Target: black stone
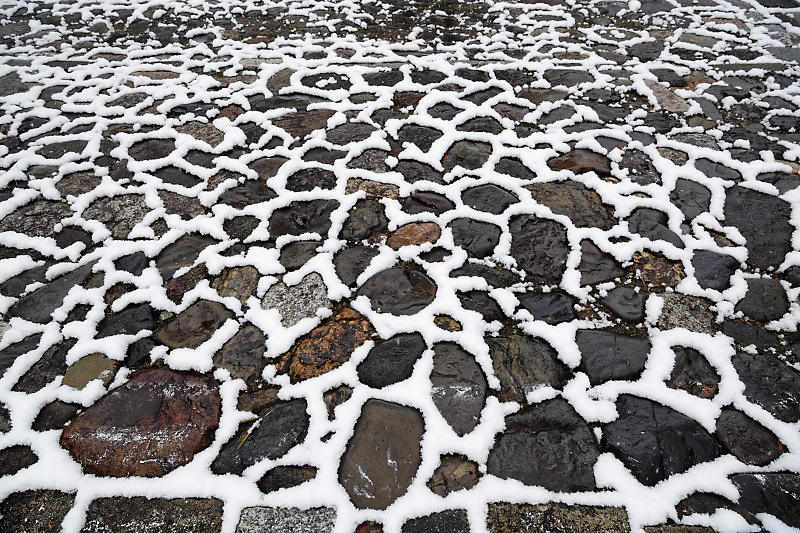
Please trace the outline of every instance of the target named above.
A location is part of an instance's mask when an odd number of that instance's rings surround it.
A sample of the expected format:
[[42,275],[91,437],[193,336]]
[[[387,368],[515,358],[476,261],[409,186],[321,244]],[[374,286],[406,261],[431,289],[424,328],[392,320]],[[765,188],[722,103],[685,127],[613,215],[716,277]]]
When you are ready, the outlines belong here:
[[559,398],[533,405],[506,417],[506,430],[496,436],[495,445],[490,451],[487,462],[488,473],[504,479],[515,479],[527,485],[540,486],[552,491],[566,492],[595,490],[595,482],[593,468],[600,452],[591,429],[566,400]]
[[715,436],[724,449],[746,464],[761,466],[767,465],[783,453],[785,449],[776,436],[762,425],[740,411],[730,408],[725,408],[716,422],[716,429]]
[[611,312],[615,316],[629,322],[639,322],[644,318],[646,297],[645,294],[636,291],[629,287],[616,287],[610,291],[601,301]]
[[760,513],[767,513],[776,517],[791,527],[800,527],[800,475],[792,472],[766,472],[768,473],[735,474],[730,478],[738,490],[740,495],[738,505],[755,514]]
[[675,355],[675,362],[667,386],[674,389],[680,389],[700,398],[711,399],[717,394],[720,377],[716,370],[701,353],[694,349],[685,347],[676,346],[671,348]]
[[258,488],[264,493],[268,493],[276,491],[280,489],[297,486],[316,477],[317,471],[317,467],[303,466],[277,466],[268,471],[261,477],[257,483]]
[[678,207],[684,215],[686,221],[690,221],[702,213],[707,212],[710,206],[711,193],[705,186],[693,181],[681,178],[676,181],[675,188],[670,194],[670,199],[674,205]]
[[787,422],[797,422],[800,418],[800,374],[770,354],[752,354],[738,351],[731,360],[745,387],[744,393],[748,400],[761,406],[778,419]]
[[468,188],[462,192],[462,201],[467,205],[477,210],[497,214],[503,213],[507,207],[520,201],[516,196],[505,189],[493,184],[486,184]]
[[319,233],[324,239],[331,225],[330,215],[340,204],[335,200],[311,200],[309,201],[294,201],[287,206],[275,210],[269,220],[269,231],[270,239],[274,240],[283,235],[299,235],[305,233]]
[[563,322],[567,322],[577,318],[574,307],[575,303],[575,299],[567,294],[557,291],[545,292],[533,292],[521,294],[517,296],[518,299],[523,308],[530,312],[535,320],[541,320],[551,325],[555,325]]
[[407,315],[414,314],[427,306],[434,300],[437,288],[434,282],[424,274],[416,270],[399,267],[395,267],[378,273],[373,276],[359,289],[358,294],[367,296],[370,300],[373,308],[378,312],[399,315]]
[[316,189],[329,190],[335,188],[337,179],[333,171],[315,167],[299,169],[287,178],[286,189],[297,192],[300,191],[311,191]]
[[747,279],[748,290],[744,298],[737,303],[734,311],[740,312],[753,319],[762,322],[767,322],[778,319],[788,312],[789,304],[786,292],[778,281],[768,278],[761,279]]
[[42,265],[21,273],[8,279],[0,285],[0,295],[17,298],[23,294],[27,286],[34,283],[45,283],[47,280],[46,273],[49,268],[49,265]]
[[413,183],[420,181],[429,181],[435,183],[444,184],[443,174],[429,165],[411,160],[402,160],[395,166],[394,170],[402,175],[406,182]]
[[49,348],[40,358],[37,362],[33,364],[27,372],[17,381],[12,390],[31,394],[40,390],[59,376],[64,375],[67,369],[66,359],[66,355],[76,342],[76,339],[67,339]]
[[754,345],[759,349],[777,346],[779,342],[779,338],[775,334],[756,324],[731,320],[726,320],[723,324],[723,333],[733,339],[735,343],[744,346]]
[[154,347],[156,346],[154,341],[149,337],[145,337],[130,344],[126,351],[126,356],[124,360],[124,365],[132,370],[146,365],[150,363],[150,354]]
[[660,211],[648,208],[636,208],[632,213],[628,219],[629,230],[653,241],[662,240],[668,242],[681,249],[685,247],[681,237],[668,228],[668,218],[666,214]]
[[377,236],[388,231],[388,220],[385,214],[383,205],[375,200],[359,200],[345,221],[339,233],[339,238],[351,241],[360,241]]
[[361,383],[374,388],[381,388],[408,379],[412,374],[414,365],[427,347],[421,334],[416,333],[398,334],[374,346],[366,357],[357,367],[358,378]]
[[452,230],[454,244],[464,249],[470,257],[479,258],[483,258],[491,255],[499,242],[502,230],[499,226],[488,222],[482,222],[467,218],[456,218],[447,225]]
[[499,173],[508,175],[523,180],[532,180],[536,178],[536,174],[528,167],[517,158],[503,157],[495,163],[494,170]]
[[645,338],[631,337],[610,332],[593,330],[578,330],[576,337],[576,342],[581,353],[581,368],[589,378],[591,385],[595,386],[610,380],[634,380],[638,378],[644,369],[651,346]]
[[81,408],[79,404],[68,403],[57,400],[44,406],[38,414],[31,427],[35,431],[46,431],[56,429],[60,430],[76,415]]
[[160,252],[155,261],[156,266],[165,280],[171,279],[177,271],[186,266],[193,264],[201,252],[207,247],[217,243],[215,239],[203,235],[195,234],[188,234],[181,237],[174,242],[168,245]]
[[301,267],[308,261],[316,255],[316,249],[322,244],[318,241],[295,241],[283,246],[280,251],[279,262],[287,271],[295,270]]
[[36,349],[43,334],[39,333],[37,334],[31,335],[18,342],[11,344],[0,351],[0,378],[4,375],[7,369],[11,367],[16,359],[18,357]]
[[373,258],[380,254],[377,249],[364,246],[354,246],[345,248],[337,253],[334,257],[333,261],[336,273],[344,284],[348,286],[354,285],[358,277],[366,270]]
[[740,264],[738,260],[730,256],[720,254],[707,250],[695,250],[692,259],[692,265],[695,270],[695,275],[700,286],[705,289],[710,288],[720,291],[724,291],[731,286],[730,278],[738,269]]
[[408,124],[399,129],[398,134],[398,139],[401,143],[408,142],[415,145],[424,152],[428,151],[436,140],[443,136],[442,132],[436,129],[430,127]]
[[133,335],[142,330],[151,330],[155,329],[154,310],[149,304],[141,304],[128,307],[117,313],[111,315],[103,319],[98,326],[96,339],[119,334]]
[[451,271],[451,277],[458,277],[462,276],[483,278],[491,288],[506,288],[523,281],[513,272],[500,268],[495,268],[478,263],[472,263],[468,262],[458,269]]
[[0,450],[0,477],[12,475],[23,469],[28,467],[34,464],[38,461],[38,457],[29,446],[23,445],[13,445]]
[[114,263],[115,268],[119,270],[123,270],[137,276],[139,276],[147,266],[149,262],[149,258],[141,251],[123,256],[115,260]]
[[789,222],[791,214],[791,205],[780,198],[746,188],[737,186],[728,190],[724,209],[725,223],[736,227],[745,238],[748,255],[747,263],[756,268],[765,269],[769,267],[778,267],[783,261],[785,256],[791,249],[791,238],[794,228]]
[[581,286],[589,285],[613,280],[623,275],[624,271],[612,257],[604,253],[590,240],[585,239],[581,241],[581,249],[582,255],[578,270],[581,274]]
[[222,447],[219,454],[212,464],[210,469],[216,474],[233,473],[239,475],[247,468],[265,459],[278,459],[305,439],[309,424],[309,417],[306,411],[306,400],[297,399],[273,405],[260,415],[257,427],[251,431],[247,428],[241,430]]
[[486,321],[501,321],[505,319],[505,315],[500,307],[497,303],[486,291],[473,290],[457,293],[461,306],[465,309],[480,313]]
[[448,510],[409,520],[402,525],[401,533],[470,533],[470,526],[466,511],[458,509],[459,510]]
[[563,225],[553,221],[539,218],[531,215],[518,215],[511,218],[510,223],[510,230],[512,238],[511,249],[511,255],[517,261],[517,265],[527,273],[531,281],[544,283],[559,283],[566,267],[566,259],[570,249],[566,229]]
[[238,209],[268,201],[277,197],[277,195],[263,180],[246,180],[244,183],[227,190],[220,195],[217,203],[229,205]]
[[19,317],[33,322],[44,323],[50,321],[53,312],[62,305],[64,297],[68,294],[71,288],[84,282],[92,273],[92,269],[96,263],[96,261],[79,267],[49,282],[30,293],[11,306],[8,312],[8,317]]
[[670,408],[647,399],[624,394],[617,399],[617,410],[619,417],[614,422],[603,426],[602,441],[603,449],[614,453],[643,485],[652,486],[674,474],[681,473],[698,464],[715,459],[721,454],[719,446],[710,434],[696,421]]
[[447,211],[454,209],[455,205],[453,202],[443,195],[436,193],[424,191],[419,191],[406,198],[402,203],[402,208],[405,213],[414,214],[429,212],[438,216]]

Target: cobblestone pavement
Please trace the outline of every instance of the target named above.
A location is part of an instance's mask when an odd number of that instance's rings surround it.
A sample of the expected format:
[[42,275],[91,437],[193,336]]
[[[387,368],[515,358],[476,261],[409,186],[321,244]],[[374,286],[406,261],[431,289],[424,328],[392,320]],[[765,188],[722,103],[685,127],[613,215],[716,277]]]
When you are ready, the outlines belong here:
[[441,1],[0,0],[0,532],[469,532],[776,532],[800,529],[800,163],[800,5],[793,0]]

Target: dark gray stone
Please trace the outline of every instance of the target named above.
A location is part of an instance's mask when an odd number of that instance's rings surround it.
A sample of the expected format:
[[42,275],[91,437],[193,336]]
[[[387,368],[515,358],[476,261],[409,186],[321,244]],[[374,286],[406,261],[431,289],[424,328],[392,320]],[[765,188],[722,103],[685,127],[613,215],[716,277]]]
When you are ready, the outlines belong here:
[[681,178],[676,181],[675,189],[670,192],[670,199],[674,205],[678,207],[684,215],[686,221],[690,221],[702,213],[707,212],[710,206],[711,192],[704,186],[693,181]]
[[66,339],[48,349],[15,384],[12,390],[29,393],[33,393],[40,390],[59,376],[64,375],[67,369],[66,356],[69,351],[76,343],[76,339]]
[[771,267],[778,267],[783,261],[785,256],[791,249],[791,238],[794,228],[789,222],[791,214],[791,205],[778,197],[737,186],[728,190],[724,209],[725,223],[736,227],[745,238],[748,255],[747,263],[756,268],[765,269]]
[[9,533],[50,533],[55,530],[61,530],[62,521],[73,505],[76,494],[50,490],[27,490],[29,491],[11,493],[0,505],[0,530]]
[[215,498],[202,499],[198,498],[174,499],[135,497],[109,497],[92,500],[87,511],[82,533],[158,533],[164,531],[179,531],[183,533],[215,533],[221,530],[222,524],[223,502]]
[[551,220],[541,219],[531,215],[518,215],[511,218],[509,227],[512,238],[511,249],[511,255],[517,262],[518,267],[525,271],[531,281],[543,283],[559,283],[566,267],[566,259],[570,249],[566,229],[563,225]]
[[505,319],[505,314],[495,300],[485,291],[474,290],[456,293],[462,306],[465,309],[475,311],[481,314],[485,320],[490,322],[496,320],[501,321]]
[[354,285],[358,277],[369,265],[373,258],[379,254],[377,249],[364,246],[351,246],[340,251],[335,255],[333,260],[336,272],[339,277],[344,284],[350,286]]
[[401,267],[394,267],[375,274],[359,289],[358,294],[367,296],[370,300],[373,308],[378,312],[399,315],[407,315],[414,314],[427,306],[434,300],[437,288],[434,282],[423,273],[413,269]]
[[692,265],[695,270],[695,275],[701,287],[714,289],[719,291],[723,291],[730,287],[731,283],[730,279],[739,267],[739,261],[731,256],[719,254],[708,250],[695,250],[692,259]]
[[153,339],[172,348],[196,348],[209,339],[214,333],[226,320],[235,318],[234,313],[218,302],[199,300],[158,329],[153,335]]
[[360,241],[378,236],[388,231],[388,220],[384,213],[384,206],[376,200],[360,200],[349,214],[342,227],[339,234],[339,238],[351,241]]
[[710,399],[717,395],[720,377],[716,370],[701,353],[694,349],[676,346],[671,348],[675,355],[675,362],[667,386],[671,388],[683,390],[697,397]]
[[366,385],[375,388],[381,388],[408,379],[412,374],[414,365],[427,347],[421,334],[416,333],[398,334],[386,340],[375,345],[364,360],[358,365],[357,370],[359,380]]
[[409,520],[402,526],[401,533],[470,533],[470,525],[468,520],[466,511],[462,510],[447,510],[422,517]]
[[33,322],[44,323],[50,321],[52,313],[62,305],[64,298],[74,286],[82,284],[88,279],[96,262],[95,261],[79,267],[45,284],[16,302],[8,311],[8,317],[19,317]]
[[585,239],[581,241],[581,249],[582,255],[578,270],[581,274],[581,285],[584,286],[613,280],[623,275],[624,271],[612,257],[604,253],[590,240]]
[[242,429],[222,447],[219,454],[212,464],[210,469],[216,474],[233,473],[239,475],[247,468],[265,459],[276,459],[281,457],[294,447],[304,441],[309,425],[309,416],[306,411],[306,401],[301,398],[273,405],[260,415],[257,426],[253,429]]
[[572,297],[564,293],[557,291],[549,292],[534,292],[519,294],[517,297],[523,308],[530,312],[535,320],[541,320],[551,325],[555,325],[563,322],[567,322],[576,319],[577,317],[574,307],[576,300]]
[[468,188],[462,192],[462,201],[467,205],[477,210],[497,214],[504,212],[509,206],[520,201],[516,196],[505,189],[493,184],[486,184]]
[[452,171],[457,165],[468,170],[474,170],[483,166],[487,161],[493,149],[489,143],[473,141],[461,140],[452,144],[443,158],[442,163],[445,171]]
[[265,493],[273,492],[283,488],[287,488],[297,486],[316,477],[317,471],[317,467],[303,466],[277,466],[268,471],[261,477],[257,483],[258,489]]
[[742,322],[730,320],[726,320],[723,324],[723,333],[728,336],[732,337],[735,343],[744,346],[753,345],[760,349],[777,346],[779,342],[779,338],[773,333],[754,323]]
[[616,287],[610,291],[601,301],[614,315],[628,322],[639,322],[644,318],[646,297],[645,294],[636,291],[632,288],[628,287]]
[[242,379],[249,385],[255,384],[261,377],[261,372],[265,364],[263,356],[266,349],[266,340],[262,331],[252,323],[245,323],[240,328],[238,332],[232,337],[214,354],[213,359],[214,366],[228,370],[233,379]]
[[668,218],[666,214],[660,211],[648,208],[636,208],[628,218],[628,222],[629,230],[653,241],[662,240],[674,245],[678,248],[684,248],[685,246],[681,237],[668,228]]
[[432,192],[424,191],[420,191],[414,193],[403,200],[402,205],[403,211],[410,214],[415,214],[429,212],[438,216],[447,211],[454,209],[455,204],[444,195]]
[[57,400],[44,406],[38,414],[31,427],[35,431],[46,431],[54,429],[62,429],[78,412],[82,407],[78,404],[68,403]]
[[761,279],[747,279],[748,290],[744,298],[736,304],[735,311],[740,312],[753,319],[762,322],[767,322],[778,319],[788,312],[789,304],[786,292],[778,281],[768,278]]
[[193,264],[201,252],[207,247],[217,243],[215,239],[203,235],[195,234],[188,234],[181,237],[174,242],[168,245],[160,252],[155,261],[156,265],[164,280],[170,280],[178,270],[186,266]]
[[594,330],[578,330],[576,337],[576,342],[581,353],[581,368],[587,375],[593,386],[612,380],[634,380],[638,378],[644,369],[651,347],[647,339],[622,335],[610,332]]
[[716,423],[715,437],[725,450],[744,463],[752,465],[762,466],[767,465],[783,453],[785,449],[776,436],[766,428],[740,411],[730,408],[725,408],[722,412]]
[[501,233],[501,228],[494,224],[486,222],[482,222],[467,218],[456,218],[447,225],[452,231],[454,244],[464,249],[470,257],[479,258],[484,258],[492,254],[499,241]]
[[788,422],[797,422],[800,418],[800,376],[797,371],[791,368],[770,354],[752,354],[740,352],[734,355],[731,360],[745,387],[744,395],[752,402],[758,404],[780,420]]
[[614,422],[603,426],[602,441],[603,449],[614,453],[640,482],[648,486],[652,486],[674,474],[681,473],[698,464],[715,459],[720,455],[720,447],[713,438],[700,424],[688,417],[674,410],[647,399],[628,395],[621,395],[617,401],[617,409],[619,416]]
[[38,457],[30,447],[26,445],[13,445],[0,450],[0,477],[13,475],[21,470],[33,465],[38,461]]
[[115,260],[114,263],[115,268],[119,270],[123,270],[137,276],[139,276],[149,263],[149,258],[141,251],[123,256]]
[[506,417],[505,431],[497,435],[494,446],[490,451],[487,462],[487,472],[503,479],[515,479],[527,485],[541,486],[549,490],[563,492],[595,490],[594,465],[600,453],[594,434],[586,423],[564,399],[558,398],[533,405]]
[[316,255],[316,249],[322,244],[318,241],[295,241],[283,246],[281,249],[279,260],[280,264],[288,271],[294,270],[302,267],[305,263]]
[[500,382],[500,398],[505,401],[526,402],[526,394],[539,386],[547,385],[559,389],[564,386],[572,374],[567,366],[557,358],[557,352],[547,343],[541,339],[522,335],[510,335],[486,338],[495,375]]
[[39,334],[31,335],[0,350],[0,378],[4,375],[6,370],[12,366],[17,357],[32,351],[37,347],[42,336],[41,332]]
[[311,200],[309,201],[295,201],[284,207],[276,209],[271,215],[269,223],[269,236],[273,240],[283,235],[299,235],[305,233],[319,233],[324,239],[331,225],[330,215],[340,204],[335,200]]
[[436,140],[443,136],[442,132],[434,128],[412,124],[407,124],[398,130],[398,139],[401,143],[408,142],[415,145],[424,152],[428,151]]
[[760,513],[768,513],[779,519],[789,526],[796,528],[800,526],[800,475],[792,472],[770,472],[764,473],[735,474],[730,478],[740,493],[738,504],[745,509],[755,514]]
[[103,319],[98,325],[96,338],[102,338],[119,334],[133,335],[142,330],[151,330],[155,327],[154,314],[153,308],[148,304],[142,304],[128,307]]
[[477,426],[484,403],[488,386],[484,375],[474,357],[455,343],[444,342],[434,345],[433,367],[430,378],[432,385],[431,394],[436,407],[458,436],[463,436],[470,432]]

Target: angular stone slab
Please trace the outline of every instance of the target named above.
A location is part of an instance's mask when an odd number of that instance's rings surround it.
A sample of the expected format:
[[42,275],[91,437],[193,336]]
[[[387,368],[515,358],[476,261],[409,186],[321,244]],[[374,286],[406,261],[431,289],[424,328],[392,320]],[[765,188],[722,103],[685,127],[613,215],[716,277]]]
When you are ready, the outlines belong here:
[[221,530],[222,520],[223,502],[215,498],[195,498],[175,499],[135,497],[110,497],[93,500],[89,506],[82,533],[154,533],[162,531],[172,531],[184,533],[214,533]]
[[487,526],[490,533],[504,533],[512,531],[516,533],[630,533],[630,528],[627,513],[624,508],[610,507],[595,507],[580,505],[567,505],[558,503],[537,505],[501,503],[491,503],[489,506]]
[[593,386],[612,380],[635,380],[644,369],[651,346],[649,342],[643,338],[631,337],[610,332],[591,330],[579,330],[576,335],[576,342],[581,353],[581,369],[588,375],[590,382]]
[[462,349],[459,345],[449,342],[443,342],[434,345],[433,369],[431,373],[432,395],[434,403],[439,411],[458,436],[462,436],[470,432],[477,426],[484,403],[488,386],[484,374],[472,355]]
[[562,388],[570,377],[571,373],[566,365],[558,359],[556,351],[542,339],[519,335],[509,335],[486,338],[492,360],[494,372],[500,382],[500,397],[504,400],[525,403],[527,393],[539,386],[548,385],[558,389]]
[[76,418],[62,433],[60,443],[83,468],[84,472],[102,476],[122,477],[133,476],[159,477],[191,461],[194,455],[211,443],[219,422],[221,403],[216,380],[195,373],[179,372],[160,368],[144,370],[134,374],[126,384],[112,391]]
[[423,417],[416,409],[380,400],[370,399],[364,404],[353,435],[340,462],[339,481],[357,508],[385,509],[406,492],[421,462],[420,443],[424,429]]
[[593,467],[600,453],[594,434],[586,423],[564,399],[556,398],[526,408],[506,417],[506,430],[497,435],[494,446],[490,451],[487,462],[487,472],[503,479],[515,479],[529,486],[541,486],[549,490],[561,492],[590,491],[596,489]]

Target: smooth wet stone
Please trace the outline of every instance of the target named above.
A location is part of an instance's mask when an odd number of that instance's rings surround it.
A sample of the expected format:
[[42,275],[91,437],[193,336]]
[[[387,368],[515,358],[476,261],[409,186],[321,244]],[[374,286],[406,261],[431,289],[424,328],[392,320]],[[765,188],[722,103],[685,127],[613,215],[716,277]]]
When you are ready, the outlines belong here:
[[487,528],[490,533],[503,533],[513,531],[517,533],[586,533],[593,532],[614,533],[630,533],[630,526],[626,510],[621,507],[596,507],[580,505],[568,505],[561,503],[542,504],[538,505],[502,503],[489,503],[488,508]]
[[388,231],[388,220],[385,214],[383,205],[376,200],[360,200],[349,214],[342,227],[339,233],[339,238],[351,241],[360,241],[376,237]]
[[23,272],[8,279],[0,285],[0,295],[17,298],[24,293],[27,286],[36,283],[47,283],[46,273],[49,268],[47,264]]
[[728,336],[733,338],[734,342],[742,346],[754,345],[756,348],[761,349],[779,345],[779,338],[772,332],[767,330],[761,326],[754,323],[726,320],[723,324],[723,333]]
[[213,238],[203,235],[193,233],[182,236],[172,243],[168,245],[160,252],[155,261],[156,266],[164,279],[167,280],[171,279],[177,271],[185,267],[193,264],[201,252],[206,248],[218,242]]
[[610,168],[610,160],[604,155],[584,149],[574,149],[566,153],[552,158],[548,160],[548,165],[551,169],[556,171],[563,170],[568,170],[576,174],[581,174],[589,172],[593,172],[602,177],[611,175]]
[[353,434],[341,459],[339,470],[339,481],[357,508],[385,509],[406,492],[421,462],[420,442],[424,431],[424,421],[419,411],[405,406],[370,398],[363,406]]
[[800,527],[800,475],[793,472],[769,472],[767,473],[745,473],[732,475],[730,479],[739,491],[738,505],[752,513],[767,513],[773,515],[791,527]]
[[31,426],[34,431],[47,431],[53,429],[62,429],[78,412],[81,408],[81,405],[72,403],[63,402],[58,399],[44,406],[38,414]]
[[305,233],[319,233],[324,239],[331,225],[330,214],[340,206],[336,200],[310,200],[292,202],[288,206],[276,209],[269,218],[269,234],[272,241],[283,235],[299,235]]
[[329,533],[333,531],[336,519],[336,509],[320,507],[305,509],[281,507],[248,507],[242,510],[237,528],[235,533]]
[[500,227],[492,223],[479,221],[468,218],[456,218],[447,225],[452,230],[454,244],[464,249],[470,257],[479,258],[483,258],[492,255],[496,247],[499,242],[502,231]]
[[119,240],[128,239],[131,232],[144,218],[152,209],[146,204],[144,195],[136,194],[127,194],[111,197],[103,197],[96,200],[82,212],[83,219],[100,221],[110,230],[112,238]]
[[38,462],[38,457],[31,447],[24,445],[13,445],[0,449],[0,477],[9,476],[13,475],[20,471],[33,465]]
[[387,245],[394,250],[398,250],[405,246],[409,246],[422,245],[428,243],[435,243],[441,235],[441,229],[438,224],[431,222],[414,222],[402,226],[390,234],[386,241]]
[[394,170],[402,175],[406,182],[411,183],[415,183],[421,181],[429,181],[435,183],[444,184],[443,173],[426,164],[412,160],[402,160],[395,166]]
[[22,340],[9,345],[0,350],[0,378],[4,375],[7,369],[11,367],[16,359],[18,357],[36,349],[43,334],[39,333],[37,334],[28,336]]
[[683,328],[696,332],[714,334],[716,330],[716,316],[710,309],[711,302],[702,298],[678,293],[665,293],[661,296],[663,300],[661,312],[656,325],[659,329],[666,330],[676,328]]
[[443,342],[434,345],[433,367],[430,378],[432,384],[431,395],[434,403],[439,411],[458,436],[463,436],[472,431],[479,423],[488,387],[485,377],[474,356],[465,351],[457,343]]
[[610,291],[601,301],[611,312],[615,316],[629,322],[639,322],[644,318],[646,297],[643,293],[635,291],[632,287],[616,287]]
[[510,219],[509,229],[512,237],[511,250],[511,255],[517,262],[517,266],[526,272],[530,281],[545,283],[559,283],[566,267],[566,259],[570,249],[566,229],[563,225],[553,221],[539,218],[532,215],[517,215]]
[[284,488],[288,488],[300,485],[316,477],[317,471],[317,467],[303,466],[277,466],[268,471],[261,477],[257,483],[258,488],[264,493],[270,493]]
[[240,209],[248,206],[265,202],[273,199],[277,197],[276,192],[268,186],[265,181],[252,179],[228,189],[219,196],[217,203],[224,204]]
[[373,309],[380,313],[389,313],[397,315],[407,315],[414,314],[428,306],[434,300],[437,288],[434,282],[422,272],[410,268],[400,267],[395,267],[380,272],[371,277],[358,291],[358,295],[364,295],[369,298]]
[[172,348],[196,348],[206,341],[229,319],[235,319],[235,314],[220,303],[206,300],[199,300],[173,318],[152,335],[155,340]]
[[505,401],[526,402],[526,394],[541,386],[550,386],[560,390],[571,376],[569,368],[557,358],[557,352],[547,343],[541,339],[524,335],[510,335],[486,338],[495,375],[500,382],[500,398]]
[[212,533],[220,531],[222,526],[223,501],[215,498],[187,498],[175,499],[115,496],[106,498],[99,498],[92,501],[87,511],[82,533],[152,533],[172,530],[184,533]]
[[447,173],[458,166],[468,170],[474,170],[483,166],[488,160],[492,152],[492,147],[490,143],[462,140],[452,144],[445,154],[442,160],[442,165]]
[[434,142],[444,135],[440,130],[434,128],[412,124],[407,124],[398,130],[397,138],[400,143],[407,142],[416,146],[425,153],[429,150]]
[[485,291],[472,290],[474,291],[466,291],[457,293],[461,306],[465,309],[480,313],[486,321],[501,321],[505,319],[505,314],[496,301]]
[[632,381],[638,378],[644,369],[651,346],[646,338],[632,337],[604,331],[592,330],[578,330],[576,337],[576,342],[581,353],[581,369],[587,374],[592,387],[611,380],[628,380]]
[[257,423],[243,423],[235,434],[221,449],[219,454],[211,465],[212,472],[216,474],[232,473],[240,476],[245,469],[265,459],[278,459],[304,440],[309,427],[309,418],[306,401],[302,399],[296,399],[285,402],[281,402],[270,407],[260,414]]
[[747,263],[753,267],[763,269],[770,267],[778,267],[783,261],[785,256],[791,249],[791,238],[794,228],[789,222],[791,214],[791,205],[778,197],[737,186],[728,190],[724,208],[725,224],[735,226],[745,238],[748,252]]
[[797,371],[791,368],[770,354],[751,354],[744,352],[738,352],[731,359],[734,367],[745,387],[744,395],[748,400],[759,405],[780,420],[787,422],[797,422],[800,418],[800,376]]
[[696,182],[682,178],[676,180],[675,189],[669,193],[671,202],[681,210],[687,222],[692,220],[699,215],[709,210],[711,198],[711,191],[704,186]]
[[190,188],[202,182],[201,178],[173,165],[169,165],[153,171],[153,174],[160,178],[163,182],[176,185],[180,185],[185,187]]
[[411,376],[415,364],[427,347],[422,335],[417,333],[398,334],[375,345],[364,360],[357,367],[358,378],[361,383],[374,388],[381,388],[407,379]]
[[260,278],[260,274],[257,269],[251,266],[242,266],[238,267],[229,267],[223,270],[211,283],[211,287],[214,288],[221,297],[232,297],[237,299],[244,305],[249,297],[254,294],[258,286],[258,282]]
[[25,392],[30,394],[39,391],[59,376],[63,376],[67,369],[66,358],[67,354],[76,343],[76,339],[68,338],[48,348],[17,382],[12,389],[14,391]]
[[134,143],[128,149],[128,154],[133,160],[142,161],[165,158],[171,154],[175,149],[175,142],[171,139],[148,139]]
[[349,360],[352,352],[372,336],[375,331],[370,322],[363,316],[349,307],[345,307],[326,319],[316,328],[298,339],[290,349],[279,360],[276,365],[278,373],[286,373],[294,383],[320,376],[340,366]]
[[581,261],[577,269],[581,274],[581,286],[590,285],[613,280],[623,275],[624,271],[619,265],[611,256],[604,253],[590,240],[586,239],[581,241]]
[[686,277],[681,261],[674,261],[669,259],[662,254],[650,252],[646,250],[642,252],[637,252],[633,254],[633,260],[636,267],[640,272],[641,278],[644,283],[648,285],[675,287]]
[[22,298],[10,307],[7,314],[8,317],[19,317],[34,322],[43,323],[50,322],[52,313],[62,305],[64,299],[72,288],[85,282],[92,274],[92,269],[96,265],[96,261],[86,264],[50,281]]
[[701,353],[694,349],[685,347],[675,346],[671,350],[675,353],[675,362],[669,379],[666,383],[668,387],[685,391],[700,398],[711,399],[717,394],[720,377],[716,370]]
[[127,383],[113,390],[73,420],[62,433],[60,443],[82,467],[84,472],[102,476],[124,477],[129,476],[159,477],[191,461],[194,455],[211,443],[218,425],[221,411],[221,401],[216,380],[194,373],[173,371],[167,368],[144,370],[132,375]]
[[709,433],[696,421],[670,408],[644,398],[623,394],[617,399],[617,410],[619,417],[613,422],[603,426],[602,441],[603,449],[614,453],[642,484],[652,486],[674,474],[681,473],[698,464],[715,459],[720,455],[720,447]]
[[439,465],[434,472],[431,478],[426,484],[432,492],[440,496],[445,497],[450,493],[474,487],[478,482],[482,475],[476,462],[472,461],[461,455],[449,454],[441,456]]
[[630,231],[653,241],[663,240],[681,249],[685,247],[681,237],[668,228],[668,218],[666,214],[658,210],[647,208],[636,208],[628,218],[628,226]]
[[495,165],[494,170],[499,173],[504,174],[523,180],[531,180],[537,177],[535,173],[519,159],[510,157],[503,157],[496,162]]
[[453,510],[452,509],[435,513],[425,516],[408,520],[402,526],[401,533],[470,533],[470,525],[466,511],[461,509]]
[[243,379],[248,385],[252,385],[260,379],[262,371],[265,365],[264,355],[266,348],[266,340],[262,330],[250,323],[245,323],[240,327],[239,331],[224,344],[213,356],[214,367],[227,369],[233,379]]
[[0,505],[0,530],[10,533],[48,533],[54,530],[60,530],[64,518],[74,504],[75,494],[53,490],[26,490],[8,495]]
[[348,286],[354,285],[358,277],[364,272],[371,262],[379,253],[377,249],[364,246],[353,246],[342,249],[335,255],[333,261],[336,273],[344,284]]
[[284,327],[290,327],[304,319],[314,317],[320,308],[327,309],[332,308],[332,304],[327,295],[327,288],[321,275],[315,271],[303,277],[296,285],[288,286],[281,281],[274,285],[266,292],[261,302],[262,308],[266,310],[275,309],[279,311],[281,318],[281,322]]
[[604,204],[597,192],[581,183],[573,180],[558,181],[532,184],[526,187],[531,193],[532,198],[538,203],[548,207],[554,214],[565,215],[578,227],[596,227],[607,231],[618,222],[613,215],[614,211],[613,207]]
[[301,267],[311,259],[316,256],[316,249],[322,244],[318,241],[296,241],[287,244],[281,248],[279,263],[288,271],[299,269]]
[[695,250],[691,261],[695,271],[695,275],[701,288],[711,288],[722,292],[731,286],[730,278],[733,276],[740,265],[739,261],[731,256],[719,254],[708,250]]
[[715,437],[725,450],[746,464],[761,466],[767,465],[783,453],[785,448],[774,434],[762,425],[740,411],[730,408],[725,408],[717,419]]
[[102,320],[98,325],[96,338],[102,338],[119,334],[132,335],[137,333],[142,330],[151,330],[155,327],[154,314],[153,308],[148,304],[130,306],[117,313],[112,314]]
[[116,372],[117,364],[102,353],[93,353],[83,357],[68,368],[62,380],[62,384],[77,389],[82,389],[90,382],[96,379],[101,380],[104,386],[110,384]]
[[520,411],[506,417],[505,431],[497,435],[487,461],[487,473],[503,479],[515,479],[527,485],[544,487],[549,490],[563,492],[588,491],[595,490],[594,465],[600,453],[594,434],[586,423],[564,399],[559,398],[526,407]]
[[437,193],[425,191],[419,191],[412,194],[402,201],[402,207],[403,211],[410,214],[427,213],[432,213],[438,216],[439,215],[455,208],[455,204],[444,195]]
[[557,291],[550,292],[532,292],[519,294],[517,297],[521,306],[531,314],[535,320],[541,320],[548,324],[553,325],[573,320],[577,318],[574,307],[576,302],[574,298],[564,293]]
[[125,271],[138,277],[149,264],[149,259],[142,250],[118,258],[113,262],[116,269]]
[[519,202],[519,200],[515,195],[503,188],[493,184],[485,184],[472,187],[463,191],[461,196],[464,203],[476,210],[495,214],[499,214],[505,211],[509,206]]
[[768,278],[760,279],[747,279],[748,289],[745,297],[736,304],[735,311],[742,312],[748,317],[761,322],[767,322],[779,319],[789,311],[789,302],[785,291],[778,281]]

